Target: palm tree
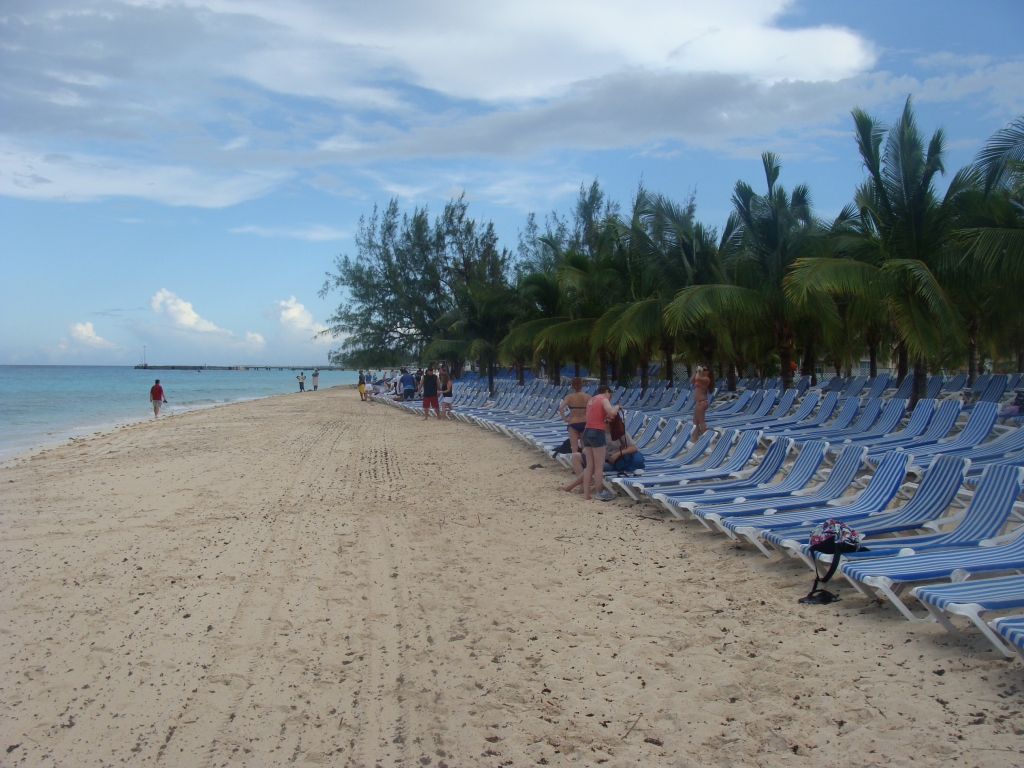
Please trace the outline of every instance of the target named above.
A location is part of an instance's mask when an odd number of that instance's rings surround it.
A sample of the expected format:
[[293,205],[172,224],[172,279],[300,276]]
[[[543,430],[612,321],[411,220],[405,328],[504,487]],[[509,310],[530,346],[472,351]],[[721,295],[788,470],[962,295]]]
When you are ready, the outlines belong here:
[[[772,346],[778,355],[785,388],[792,385],[791,361],[797,328],[803,309],[792,302],[783,287],[783,282],[793,262],[802,256],[809,256],[822,240],[817,223],[812,217],[809,189],[799,184],[790,195],[777,182],[781,168],[776,154],[765,152],[762,157],[768,193],[759,196],[746,182],[737,182],[733,197],[733,222],[721,263],[731,282],[691,286],[680,291],[666,309],[666,321],[671,329],[682,331],[706,324],[724,329],[732,321],[751,330],[767,327]],[[813,309],[835,316],[835,307],[819,302]]]
[[[936,130],[926,148],[915,120],[909,97],[902,114],[887,133],[883,125],[859,108],[853,112],[858,147],[869,178],[855,191],[856,216],[851,218],[840,258],[803,258],[796,263],[785,287],[796,302],[824,294],[883,306],[888,323],[900,349],[914,364],[914,400],[925,395],[928,359],[941,357],[950,344],[957,345],[963,342],[962,322],[934,272],[951,245],[957,199],[970,185],[970,174],[961,172],[954,177],[944,197],[940,199],[934,188],[935,175],[944,172],[945,139],[941,129]],[[885,151],[880,151],[885,137]]]

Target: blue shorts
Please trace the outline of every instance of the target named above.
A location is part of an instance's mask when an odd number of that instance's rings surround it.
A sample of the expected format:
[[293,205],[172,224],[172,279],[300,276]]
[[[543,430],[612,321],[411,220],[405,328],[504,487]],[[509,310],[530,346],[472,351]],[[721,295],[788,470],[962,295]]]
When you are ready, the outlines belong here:
[[585,448],[597,448],[606,446],[606,433],[604,429],[600,429],[586,428],[583,433],[582,443]]

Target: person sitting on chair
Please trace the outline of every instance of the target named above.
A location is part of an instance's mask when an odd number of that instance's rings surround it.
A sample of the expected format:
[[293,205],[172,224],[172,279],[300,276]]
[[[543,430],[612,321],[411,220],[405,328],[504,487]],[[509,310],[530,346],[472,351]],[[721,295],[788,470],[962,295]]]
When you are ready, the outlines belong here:
[[607,474],[614,472],[620,473],[641,474],[645,466],[644,458],[638,447],[631,437],[628,432],[624,432],[619,440],[612,440],[610,432],[606,432],[606,456],[604,470]]

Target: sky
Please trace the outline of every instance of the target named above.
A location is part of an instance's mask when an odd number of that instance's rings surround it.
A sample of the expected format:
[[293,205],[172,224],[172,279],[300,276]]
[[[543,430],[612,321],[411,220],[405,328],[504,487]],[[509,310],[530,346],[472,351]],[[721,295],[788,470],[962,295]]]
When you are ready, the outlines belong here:
[[323,364],[337,341],[321,334],[341,297],[317,295],[338,254],[352,254],[359,218],[396,196],[405,210],[424,205],[437,212],[449,198],[465,193],[473,217],[494,221],[503,244],[512,248],[529,212],[568,211],[581,185],[596,180],[626,208],[639,185],[681,200],[695,193],[699,220],[720,228],[729,213],[731,189],[740,178],[763,190],[760,153],[768,149],[782,156],[782,185],[808,184],[819,215],[837,214],[863,176],[852,135],[851,109],[859,107],[890,124],[911,94],[922,130],[946,130],[948,176],[970,160],[990,135],[1024,112],[1024,3],[1020,0],[863,0],[853,3],[795,0],[678,0],[521,0],[509,3],[318,0],[5,0],[0,6],[0,364],[136,364],[145,355],[149,364]]

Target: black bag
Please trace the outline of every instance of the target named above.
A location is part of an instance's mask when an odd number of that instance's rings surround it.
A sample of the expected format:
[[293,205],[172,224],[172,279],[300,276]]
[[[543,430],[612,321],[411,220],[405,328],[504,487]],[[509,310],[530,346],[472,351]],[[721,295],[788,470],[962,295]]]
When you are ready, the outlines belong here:
[[[798,603],[825,605],[839,600],[837,595],[827,590],[819,588],[819,584],[827,583],[833,576],[838,568],[844,553],[860,551],[868,551],[868,547],[862,547],[858,542],[856,532],[847,525],[837,520],[831,519],[816,527],[811,533],[809,550],[815,566],[815,579],[811,591],[804,597],[799,599]],[[832,555],[832,560],[825,574],[821,575],[818,571],[817,553]]]
[[559,454],[567,454],[572,453],[571,444],[570,446],[570,441],[567,437],[564,442],[554,450],[554,453]]

